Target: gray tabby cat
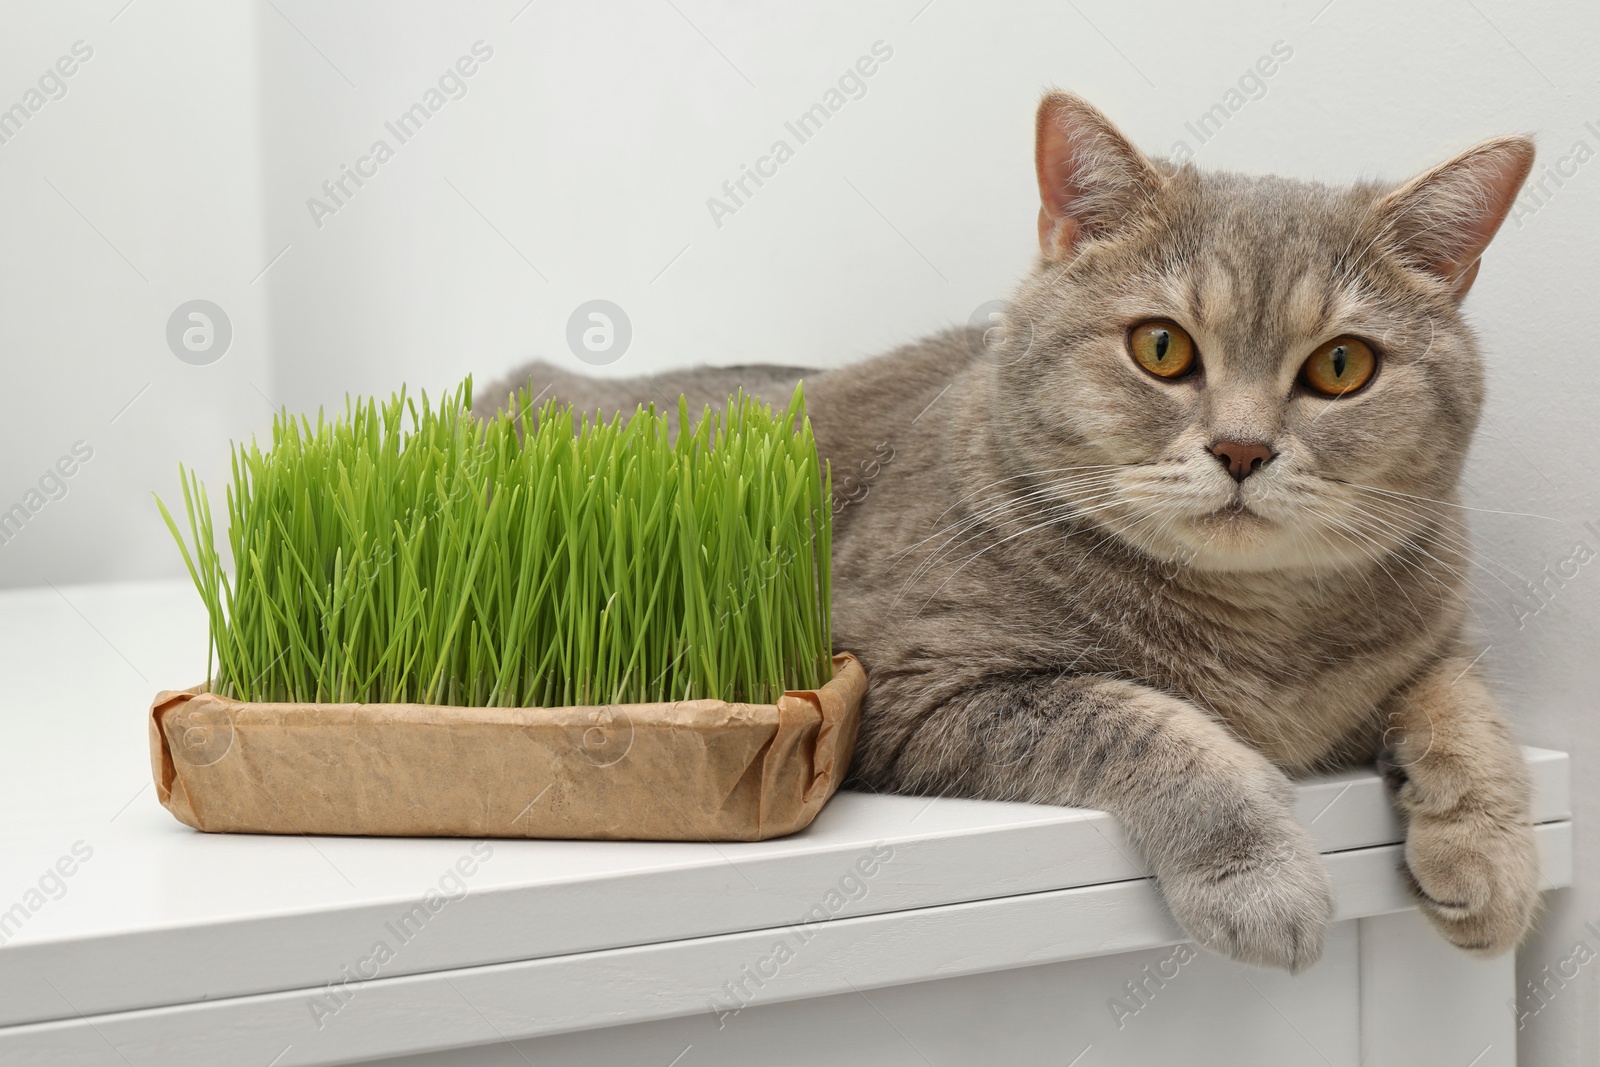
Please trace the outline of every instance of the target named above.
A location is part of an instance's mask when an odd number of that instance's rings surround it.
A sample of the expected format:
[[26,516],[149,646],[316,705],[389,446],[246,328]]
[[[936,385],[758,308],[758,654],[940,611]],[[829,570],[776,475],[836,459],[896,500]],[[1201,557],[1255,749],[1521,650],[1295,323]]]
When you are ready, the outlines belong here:
[[[806,377],[808,406],[839,497],[834,566],[836,644],[862,658],[872,681],[853,773],[872,790],[1088,806],[1114,812],[1146,855],[1174,915],[1200,943],[1240,960],[1298,970],[1317,960],[1334,904],[1328,875],[1307,832],[1292,819],[1289,777],[1383,755],[1407,829],[1406,872],[1421,909],[1450,942],[1491,955],[1514,947],[1529,929],[1538,895],[1526,769],[1463,641],[1469,550],[1456,489],[1483,400],[1478,347],[1458,307],[1532,163],[1533,145],[1519,136],[1488,141],[1400,186],[1345,186],[1200,171],[1149,160],[1083,99],[1057,92],[1042,100],[1037,125],[1040,260],[1012,297],[1002,329],[948,332],[861,364]],[[741,367],[599,383],[536,364],[482,395],[489,408],[529,381],[590,410],[688,398],[720,404],[736,386],[781,403],[802,369]]]

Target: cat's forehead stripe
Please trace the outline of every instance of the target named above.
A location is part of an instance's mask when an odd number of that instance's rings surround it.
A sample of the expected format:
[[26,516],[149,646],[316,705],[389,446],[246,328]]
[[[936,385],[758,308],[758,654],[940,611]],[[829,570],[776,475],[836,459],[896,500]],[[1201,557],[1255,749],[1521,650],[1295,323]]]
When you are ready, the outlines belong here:
[[1230,325],[1248,324],[1248,333],[1257,338],[1280,333],[1279,340],[1290,344],[1325,334],[1336,322],[1354,315],[1362,304],[1356,293],[1337,283],[1326,271],[1318,270],[1315,264],[1268,263],[1246,275],[1226,255],[1210,255],[1179,279],[1167,279],[1164,296],[1186,311],[1197,328],[1204,330],[1227,330]]
[[1196,273],[1190,310],[1201,328],[1211,325],[1211,321],[1225,314],[1234,304],[1237,287],[1237,274],[1224,257],[1214,256],[1206,259],[1201,270]]
[[1326,278],[1319,276],[1314,271],[1304,270],[1292,281],[1283,300],[1283,315],[1286,326],[1292,331],[1301,335],[1315,334],[1320,330],[1329,310],[1330,293]]

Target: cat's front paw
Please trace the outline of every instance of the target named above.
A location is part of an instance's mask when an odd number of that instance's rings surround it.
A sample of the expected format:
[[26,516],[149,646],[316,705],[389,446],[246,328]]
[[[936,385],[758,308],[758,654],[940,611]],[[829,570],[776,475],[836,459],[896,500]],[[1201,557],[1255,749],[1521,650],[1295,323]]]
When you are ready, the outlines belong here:
[[1422,911],[1447,940],[1464,949],[1492,957],[1517,947],[1532,926],[1539,899],[1537,852],[1530,825],[1480,810],[1460,815],[1414,814],[1409,822],[1405,855],[1410,887]]
[[1217,857],[1213,862],[1163,874],[1159,881],[1173,915],[1200,945],[1239,961],[1253,965],[1281,968],[1295,974],[1317,962],[1323,950],[1325,929],[1335,910],[1330,878],[1308,835],[1295,827],[1293,832],[1272,845],[1240,858]]

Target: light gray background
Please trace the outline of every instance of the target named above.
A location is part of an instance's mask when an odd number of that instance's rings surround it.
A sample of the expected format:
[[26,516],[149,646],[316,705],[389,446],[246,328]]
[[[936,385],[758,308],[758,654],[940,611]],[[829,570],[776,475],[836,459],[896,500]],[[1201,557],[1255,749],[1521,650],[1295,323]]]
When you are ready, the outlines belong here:
[[[1542,934],[1522,954],[1525,980],[1565,957],[1600,917],[1599,733],[1590,725],[1600,681],[1600,562],[1583,565],[1541,607],[1519,582],[1571,557],[1579,540],[1600,551],[1595,434],[1600,385],[1594,336],[1600,161],[1572,158],[1600,151],[1600,12],[1590,0],[1519,4],[1504,0],[1078,3],[737,4],[707,0],[437,4],[105,0],[96,3],[6,4],[0,17],[0,110],[15,104],[80,39],[94,54],[0,149],[1,511],[20,501],[81,440],[94,454],[0,551],[0,586],[175,576],[181,569],[149,494],[175,495],[180,460],[221,488],[228,441],[264,433],[278,404],[300,411],[408,383],[437,392],[470,372],[483,380],[537,354],[581,368],[565,346],[567,317],[583,301],[606,298],[627,310],[634,332],[628,353],[600,373],[633,373],[694,362],[778,361],[838,365],[957,321],[1007,292],[1035,251],[1030,119],[1040,89],[1054,84],[1084,92],[1152,152],[1186,141],[1202,165],[1320,178],[1402,177],[1495,132],[1533,131],[1564,185],[1521,207],[1493,247],[1467,306],[1490,354],[1491,400],[1466,478],[1483,564],[1476,574],[1482,647],[1524,741],[1572,751],[1578,772],[1579,888],[1553,896]],[[1521,1032],[1526,1064],[1600,1064],[1600,964],[1586,965]],[[233,323],[232,347],[212,365],[182,363],[165,343],[168,315],[194,298],[218,303]],[[803,146],[785,128],[879,40],[894,50],[866,87]],[[494,56],[403,146],[385,128],[480,39]],[[1294,55],[1203,145],[1188,127],[1280,40]],[[797,152],[742,208],[716,225],[706,202],[781,137]],[[383,137],[396,154],[319,228],[305,202]]]

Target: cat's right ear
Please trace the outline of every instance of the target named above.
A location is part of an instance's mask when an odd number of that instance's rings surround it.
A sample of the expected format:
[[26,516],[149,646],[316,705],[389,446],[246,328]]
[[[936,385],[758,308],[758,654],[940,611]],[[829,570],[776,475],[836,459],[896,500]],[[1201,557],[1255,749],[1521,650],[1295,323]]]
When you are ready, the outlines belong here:
[[1143,154],[1098,110],[1075,94],[1057,91],[1045,95],[1037,112],[1036,165],[1041,198],[1039,237],[1041,250],[1047,259],[1064,262],[1074,258],[1082,242],[1107,235],[1126,220],[1149,210],[1163,179]]

